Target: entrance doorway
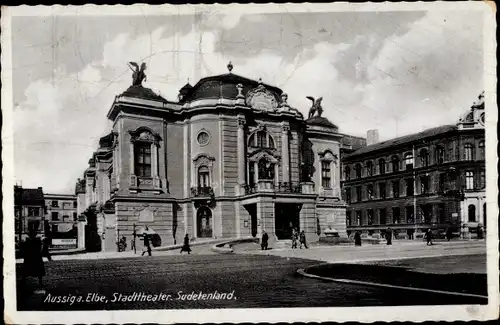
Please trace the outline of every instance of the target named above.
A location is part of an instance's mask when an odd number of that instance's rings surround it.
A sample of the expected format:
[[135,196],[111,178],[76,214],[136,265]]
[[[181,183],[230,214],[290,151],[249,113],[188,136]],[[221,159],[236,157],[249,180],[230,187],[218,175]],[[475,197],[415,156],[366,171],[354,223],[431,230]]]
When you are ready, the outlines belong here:
[[212,227],[212,213],[211,209],[205,206],[203,206],[198,209],[197,214],[197,237],[200,238],[212,238],[213,234]]
[[292,235],[292,232],[294,228],[300,231],[300,211],[302,207],[302,204],[280,203],[275,203],[275,227],[276,235],[278,239],[291,239]]
[[257,211],[257,204],[249,204],[244,206],[245,208],[248,212],[250,216],[250,221],[251,233],[252,237],[256,237],[257,235],[258,230]]

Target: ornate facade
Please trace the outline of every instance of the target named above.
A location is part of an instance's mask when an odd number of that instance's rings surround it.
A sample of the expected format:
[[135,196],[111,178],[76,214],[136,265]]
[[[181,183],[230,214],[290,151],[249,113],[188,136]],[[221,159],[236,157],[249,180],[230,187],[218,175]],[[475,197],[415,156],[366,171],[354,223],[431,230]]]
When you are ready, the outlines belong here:
[[366,146],[343,157],[343,195],[349,206],[347,213],[347,224],[348,232],[359,231],[369,234],[382,232],[389,226],[397,233],[411,238],[416,233],[421,233],[423,229],[431,228],[445,230],[448,226],[462,232],[475,231],[479,225],[486,227],[486,196],[485,187],[486,181],[485,166],[484,95],[480,94],[479,98],[457,124],[438,127],[414,134]]
[[345,216],[346,207],[341,198],[339,151],[341,147],[354,147],[365,140],[340,134],[337,127],[323,117],[317,115],[305,121],[300,112],[287,103],[288,96],[278,88],[233,74],[229,65],[229,73],[201,79],[194,87],[188,84],[180,90],[177,101],[169,101],[140,85],[132,86],[116,98],[107,116],[113,123],[113,130],[100,140],[100,146],[91,159],[83,180],[79,180],[77,188],[87,207],[94,207],[99,214],[98,229],[103,238],[105,251],[116,249],[115,242],[118,236],[131,236],[135,227],[147,226],[162,237],[162,245],[178,243],[186,233],[195,238],[224,238],[259,237],[264,229],[272,241],[290,238],[292,227],[305,230],[309,241],[316,241],[328,228],[335,229],[341,237],[346,235]]

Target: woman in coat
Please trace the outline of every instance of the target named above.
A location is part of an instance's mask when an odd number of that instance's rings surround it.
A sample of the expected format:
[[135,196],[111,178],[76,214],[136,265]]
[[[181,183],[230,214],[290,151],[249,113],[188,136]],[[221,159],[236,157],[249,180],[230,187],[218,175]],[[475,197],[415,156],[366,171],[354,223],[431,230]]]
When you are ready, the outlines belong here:
[[361,236],[359,231],[357,231],[354,236],[355,247],[356,246],[361,246]]
[[187,233],[184,238],[184,242],[180,252],[182,255],[182,252],[188,252],[189,255],[191,251],[189,243],[189,237]]
[[24,259],[22,271],[22,281],[24,286],[27,277],[34,277],[38,278],[39,286],[41,290],[43,286],[42,279],[45,275],[45,269],[43,259],[43,244],[41,240],[36,237],[36,230],[32,228],[29,232],[28,238],[26,240],[23,244],[23,255]]

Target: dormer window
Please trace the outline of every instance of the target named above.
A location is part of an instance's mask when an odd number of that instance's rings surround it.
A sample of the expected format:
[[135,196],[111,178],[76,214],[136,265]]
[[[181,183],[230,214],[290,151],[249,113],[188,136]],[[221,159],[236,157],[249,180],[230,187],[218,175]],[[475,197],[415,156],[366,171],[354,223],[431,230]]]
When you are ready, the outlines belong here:
[[270,134],[263,130],[259,130],[251,135],[249,141],[249,147],[267,148],[274,149],[275,147],[274,141]]

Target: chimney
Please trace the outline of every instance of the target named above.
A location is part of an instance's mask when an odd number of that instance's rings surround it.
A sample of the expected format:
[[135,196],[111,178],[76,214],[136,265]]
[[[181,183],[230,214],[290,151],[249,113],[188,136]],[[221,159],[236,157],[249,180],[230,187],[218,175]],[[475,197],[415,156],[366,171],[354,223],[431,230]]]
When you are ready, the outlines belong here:
[[373,129],[375,130],[368,130],[367,133],[367,146],[375,144],[379,142],[379,133],[377,129]]

